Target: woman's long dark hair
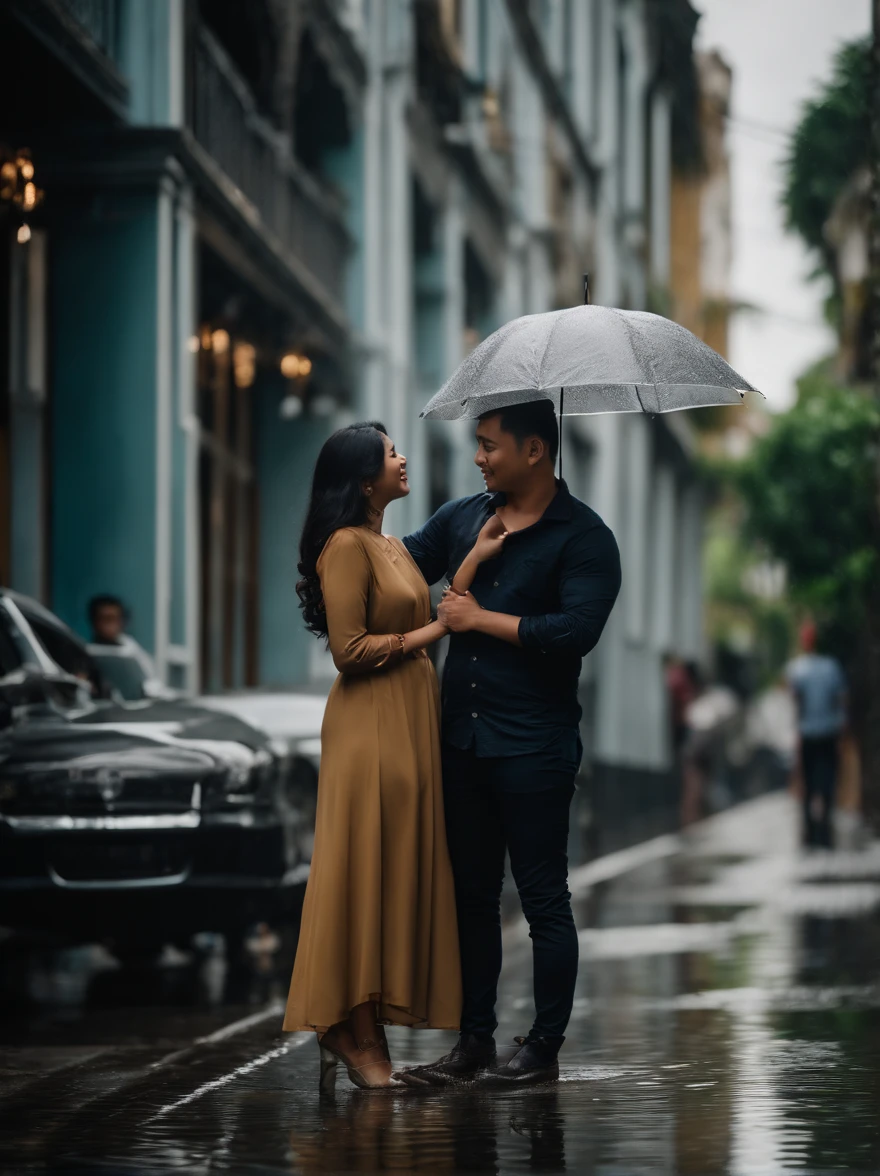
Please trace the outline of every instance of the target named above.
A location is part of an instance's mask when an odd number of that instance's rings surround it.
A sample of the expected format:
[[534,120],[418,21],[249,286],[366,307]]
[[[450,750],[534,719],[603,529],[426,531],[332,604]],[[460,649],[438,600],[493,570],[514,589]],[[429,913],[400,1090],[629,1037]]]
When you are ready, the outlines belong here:
[[300,543],[299,579],[296,588],[307,629],[318,636],[327,637],[327,625],[322,593],[316,567],[318,558],[331,535],[340,528],[361,525],[367,521],[367,505],[362,488],[363,482],[378,477],[383,468],[385,458],[384,425],[376,421],[356,423],[336,431],[324,444],[316,462],[309,503]]

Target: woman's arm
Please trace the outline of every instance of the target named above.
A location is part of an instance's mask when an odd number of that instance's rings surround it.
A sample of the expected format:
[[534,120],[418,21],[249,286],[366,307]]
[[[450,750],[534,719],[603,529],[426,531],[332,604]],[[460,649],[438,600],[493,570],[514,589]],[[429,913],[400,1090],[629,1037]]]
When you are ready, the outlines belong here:
[[461,596],[466,595],[472,584],[480,563],[499,556],[508,533],[501,519],[497,514],[492,514],[481,530],[473,548],[465,558],[455,575],[451,585],[452,591]]
[[448,634],[449,630],[440,620],[436,620],[423,627],[403,635],[403,649],[405,654],[428,647]]

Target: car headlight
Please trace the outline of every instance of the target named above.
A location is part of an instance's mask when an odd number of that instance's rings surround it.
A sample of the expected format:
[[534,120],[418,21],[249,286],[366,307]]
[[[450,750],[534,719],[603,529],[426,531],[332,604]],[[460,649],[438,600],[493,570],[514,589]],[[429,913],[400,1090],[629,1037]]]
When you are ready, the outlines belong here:
[[253,800],[254,795],[259,785],[259,774],[256,765],[233,765],[227,768],[224,780],[224,801],[231,803],[247,803]]
[[227,770],[224,786],[225,800],[231,803],[246,803],[252,801],[257,793],[272,782],[276,769],[276,761],[271,754],[263,749],[254,752],[251,762],[231,765]]

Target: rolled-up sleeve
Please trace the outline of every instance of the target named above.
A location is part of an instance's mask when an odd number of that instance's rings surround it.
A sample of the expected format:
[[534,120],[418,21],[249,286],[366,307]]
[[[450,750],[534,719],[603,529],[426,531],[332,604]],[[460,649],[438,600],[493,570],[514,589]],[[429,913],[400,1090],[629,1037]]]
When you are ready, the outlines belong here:
[[449,566],[449,530],[451,518],[456,506],[456,501],[445,504],[418,530],[402,540],[428,584],[436,584],[446,573]]
[[402,634],[371,634],[367,627],[368,607],[372,576],[370,564],[361,541],[353,531],[341,530],[331,535],[320,556],[317,564],[326,614],[330,652],[337,670],[345,674],[366,674],[397,663],[403,658]]
[[602,526],[575,537],[565,546],[560,571],[559,610],[552,613],[522,617],[518,630],[520,643],[525,648],[539,649],[547,653],[572,653],[583,657],[596,646],[619,593],[621,585],[620,557],[616,541],[609,528]]

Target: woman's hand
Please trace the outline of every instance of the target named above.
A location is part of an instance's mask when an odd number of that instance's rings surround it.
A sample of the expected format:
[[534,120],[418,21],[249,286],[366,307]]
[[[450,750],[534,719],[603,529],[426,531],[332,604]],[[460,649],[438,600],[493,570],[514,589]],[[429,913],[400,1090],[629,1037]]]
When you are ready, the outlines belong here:
[[471,553],[480,563],[500,557],[508,533],[499,515],[492,514],[481,529]]

